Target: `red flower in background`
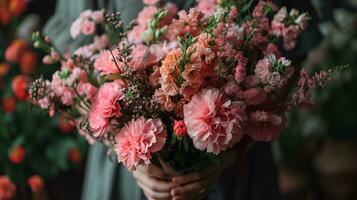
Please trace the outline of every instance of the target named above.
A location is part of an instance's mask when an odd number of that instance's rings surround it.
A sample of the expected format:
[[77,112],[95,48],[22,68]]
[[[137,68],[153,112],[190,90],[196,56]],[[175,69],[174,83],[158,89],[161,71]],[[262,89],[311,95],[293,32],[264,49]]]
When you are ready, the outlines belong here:
[[9,10],[11,14],[12,17],[17,17],[21,15],[25,10],[27,6],[27,1],[25,0],[9,0]]
[[63,133],[70,133],[73,129],[74,128],[71,122],[70,122],[65,114],[62,114],[59,116],[58,127]]
[[9,200],[13,198],[16,192],[16,187],[14,183],[6,176],[0,176],[0,200]]
[[4,25],[6,25],[10,22],[11,18],[11,14],[8,8],[8,2],[6,1],[0,1],[0,23]]
[[80,163],[82,161],[82,157],[81,154],[77,148],[73,148],[71,149],[70,149],[68,154],[69,158],[70,161],[74,163]]
[[32,51],[27,51],[21,56],[20,61],[20,69],[22,73],[28,74],[33,72],[37,69],[38,61],[38,57],[36,53]]
[[6,50],[5,53],[5,58],[6,60],[11,62],[16,63],[20,62],[20,59],[21,57],[27,49],[27,43],[23,40],[19,39],[15,39]]
[[9,113],[13,112],[16,108],[16,98],[11,96],[4,98],[2,103],[4,104],[2,106],[5,111]]
[[13,80],[12,84],[12,88],[15,96],[19,99],[25,101],[29,98],[28,87],[31,81],[31,80],[28,76],[24,75],[17,75]]
[[10,68],[9,64],[5,63],[0,63],[0,77],[2,77],[7,74],[10,69]]
[[20,146],[16,146],[18,147],[13,148],[10,153],[9,156],[10,161],[15,164],[19,164],[24,160],[26,155],[26,151],[24,147]]
[[36,193],[41,192],[44,190],[44,180],[38,175],[34,175],[30,177],[29,177],[27,181],[28,185],[29,185],[32,191],[32,192]]

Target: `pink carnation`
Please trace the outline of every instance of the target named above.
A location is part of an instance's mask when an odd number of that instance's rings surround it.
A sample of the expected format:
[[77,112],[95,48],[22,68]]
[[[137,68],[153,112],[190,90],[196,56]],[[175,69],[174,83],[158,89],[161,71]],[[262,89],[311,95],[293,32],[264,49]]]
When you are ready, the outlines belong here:
[[126,125],[117,135],[115,139],[117,144],[115,150],[117,154],[119,162],[121,162],[130,170],[135,170],[136,166],[140,164],[144,164],[149,165],[153,153],[160,151],[163,147],[166,140],[167,134],[165,126],[160,119],[146,119],[143,117],[139,117],[138,119],[130,121]]
[[[106,75],[109,74],[113,74],[118,73],[120,72],[114,61],[113,55],[115,57],[117,54],[118,56],[118,50],[112,50],[113,56],[109,50],[105,50],[100,53],[98,59],[97,57],[94,63],[94,69],[97,71],[101,72],[101,73]],[[117,64],[120,66],[118,67],[123,67],[123,63],[117,61]]]
[[154,53],[146,46],[144,45],[140,44],[133,47],[131,55],[132,56],[132,60],[129,64],[130,67],[133,67],[134,70],[143,69],[158,62],[159,61]]
[[188,134],[192,139],[195,147],[200,150],[204,150],[217,154],[221,151],[225,150],[238,142],[243,135],[242,127],[245,119],[245,105],[240,102],[232,102],[221,94],[220,94],[219,90],[214,88],[215,89],[205,89],[193,96],[191,101],[188,104],[184,105],[184,121],[186,125]]
[[98,109],[94,109],[96,110],[91,110],[91,112],[89,114],[89,119],[90,129],[93,134],[94,137],[99,137],[103,136],[109,131],[110,125],[109,119],[99,116],[97,112],[99,112]]
[[122,98],[123,94],[123,89],[122,85],[118,82],[109,82],[111,83],[106,83],[99,88],[97,94],[93,100],[93,104],[89,116],[89,120],[92,131],[96,133],[95,135],[96,137],[101,136],[107,132],[109,127],[109,119],[113,117],[119,117],[123,114],[120,111],[121,107],[118,101]]

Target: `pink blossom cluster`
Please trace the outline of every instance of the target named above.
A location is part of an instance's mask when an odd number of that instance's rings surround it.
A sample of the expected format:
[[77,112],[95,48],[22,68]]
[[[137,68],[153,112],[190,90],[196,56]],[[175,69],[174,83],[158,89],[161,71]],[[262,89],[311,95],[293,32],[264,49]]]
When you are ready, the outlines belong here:
[[80,17],[75,20],[71,26],[70,30],[70,34],[72,38],[77,38],[80,34],[87,35],[93,35],[96,31],[96,24],[103,22],[104,18],[104,11],[102,10],[94,11],[90,10],[86,10],[80,14]]
[[279,11],[274,17],[274,18],[272,22],[272,30],[273,34],[279,37],[282,37],[284,41],[284,48],[288,50],[290,50],[294,48],[296,44],[297,38],[307,27],[308,23],[308,15],[305,13],[300,14],[298,10],[294,9],[293,9],[288,13],[286,7],[282,7]]
[[[295,10],[280,9],[269,1],[260,1],[247,16],[241,16],[238,6],[221,4],[215,0],[197,0],[198,6],[177,12],[177,7],[172,4],[160,5],[157,0],[144,0],[146,5],[135,20],[137,24],[119,41],[112,42],[108,34],[92,37],[92,43],[76,49],[74,57],[59,56],[62,61],[62,69],[54,73],[51,81],[46,81],[48,92],[36,101],[42,108],[60,110],[64,108],[77,111],[73,117],[80,134],[87,138],[90,142],[101,141],[108,145],[117,155],[118,161],[124,164],[128,169],[133,170],[140,164],[149,164],[154,156],[185,150],[178,148],[191,149],[217,155],[238,144],[244,136],[254,141],[271,141],[277,138],[283,130],[287,122],[285,114],[289,109],[310,105],[310,89],[322,86],[331,79],[331,71],[319,72],[312,76],[302,69],[296,92],[292,95],[283,96],[281,91],[288,88],[296,70],[293,61],[283,57],[281,46],[290,49],[294,47],[299,35],[306,29],[308,16]],[[82,33],[86,35],[94,34],[85,23],[93,23],[93,27],[103,25],[103,11],[84,11],[72,26],[71,35],[77,36]],[[154,35],[147,35],[151,30]],[[175,142],[181,143],[175,147]]]

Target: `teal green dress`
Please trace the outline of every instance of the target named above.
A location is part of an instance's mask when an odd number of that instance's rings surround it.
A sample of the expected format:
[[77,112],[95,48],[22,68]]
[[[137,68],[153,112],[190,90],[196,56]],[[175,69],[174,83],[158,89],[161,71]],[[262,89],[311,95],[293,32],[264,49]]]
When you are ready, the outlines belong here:
[[[278,189],[276,170],[272,157],[269,143],[257,143],[247,155],[247,161],[248,173],[242,177],[237,171],[225,171],[206,198],[209,200],[275,200],[280,199]],[[144,200],[146,199],[137,185],[131,173],[124,167],[115,160],[109,160],[107,154],[107,148],[103,145],[98,143],[90,147],[86,168],[82,194],[82,200]],[[106,8],[110,11],[120,11],[123,21],[127,23],[136,16],[143,6],[142,0],[98,0],[94,1],[84,0],[58,0],[55,15],[50,19],[45,28],[44,32],[54,39],[54,44],[59,47],[64,51],[70,51],[77,46],[86,42],[85,39],[73,41],[69,35],[69,28],[72,21],[76,19],[81,11],[88,9]],[[299,52],[295,56],[300,56],[301,52],[306,53],[308,49],[315,45],[310,42],[317,40],[309,40],[307,35],[304,48],[299,48]],[[176,0],[176,4],[185,9],[191,6],[196,0]]]

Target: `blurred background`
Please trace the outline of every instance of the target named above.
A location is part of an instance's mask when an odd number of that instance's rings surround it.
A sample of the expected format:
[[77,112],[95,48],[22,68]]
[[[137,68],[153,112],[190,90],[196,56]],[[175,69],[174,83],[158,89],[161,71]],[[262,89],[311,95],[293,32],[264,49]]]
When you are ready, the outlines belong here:
[[[62,200],[80,199],[80,195],[87,149],[88,145],[77,133],[69,121],[62,115],[57,115],[52,119],[45,113],[27,103],[28,95],[26,91],[29,82],[40,75],[49,76],[60,66],[42,64],[43,54],[32,47],[30,38],[33,31],[40,30],[55,11],[56,0],[0,0],[0,198],[5,187],[8,191],[12,189],[7,182],[13,182],[16,186],[16,199],[34,199],[43,200],[47,199]],[[348,69],[340,73],[332,86],[322,92],[315,92],[314,99],[320,105],[312,110],[295,112],[289,114],[289,125],[279,139],[272,144],[272,150],[278,169],[278,176],[283,199],[290,200],[318,200],[322,199],[333,200],[357,200],[357,84],[353,82],[357,77],[357,71],[355,67],[357,63],[357,0],[312,0],[319,16],[319,28],[324,37],[318,47],[310,51],[304,63],[312,71],[316,71],[334,66],[349,65]]]

